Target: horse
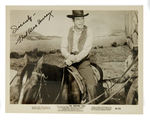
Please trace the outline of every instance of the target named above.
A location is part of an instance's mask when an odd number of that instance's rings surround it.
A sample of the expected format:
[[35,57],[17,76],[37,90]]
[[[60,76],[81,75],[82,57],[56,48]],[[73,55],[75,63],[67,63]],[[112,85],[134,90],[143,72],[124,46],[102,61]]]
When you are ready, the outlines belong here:
[[[69,72],[67,68],[69,67],[66,67],[62,68],[55,65],[52,65],[44,63],[43,60],[44,57],[35,57],[31,54],[30,56],[26,54],[24,58],[26,63],[24,67],[21,72],[17,74],[16,78],[13,81],[10,86],[10,97],[11,103],[26,104],[80,104],[81,102],[81,92],[77,83],[74,77]],[[102,70],[100,67],[93,63],[92,62],[92,67],[94,71],[95,77],[95,81],[97,81],[97,92],[100,93],[104,92],[102,84],[103,75]]]

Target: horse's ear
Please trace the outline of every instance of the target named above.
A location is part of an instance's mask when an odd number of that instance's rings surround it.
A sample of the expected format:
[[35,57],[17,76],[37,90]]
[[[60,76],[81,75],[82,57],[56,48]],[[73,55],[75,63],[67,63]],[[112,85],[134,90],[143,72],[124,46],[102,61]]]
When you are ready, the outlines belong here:
[[40,69],[41,68],[43,63],[43,59],[44,61],[43,56],[38,60],[37,65]]
[[25,66],[29,61],[29,59],[26,53],[25,52],[24,58],[25,62]]

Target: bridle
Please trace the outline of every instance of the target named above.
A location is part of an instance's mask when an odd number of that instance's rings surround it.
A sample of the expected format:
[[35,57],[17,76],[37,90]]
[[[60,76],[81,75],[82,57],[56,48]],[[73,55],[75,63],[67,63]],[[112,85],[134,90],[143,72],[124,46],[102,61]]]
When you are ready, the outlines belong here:
[[[41,93],[40,92],[41,91],[44,82],[44,85],[46,85],[47,82],[46,80],[48,77],[45,76],[45,74],[40,71],[40,72],[32,72],[32,74],[34,74],[40,77],[40,85],[35,99],[37,99],[39,95],[39,97],[41,97],[42,100]],[[65,69],[63,69],[63,76],[61,82],[60,88],[59,91],[55,99],[54,99],[53,104],[55,104],[57,101],[61,93],[63,87],[63,84],[64,84],[64,71]],[[48,93],[47,93],[48,94]],[[49,96],[49,95],[48,95]]]
[[40,94],[43,84],[44,86],[45,84],[44,83],[47,81],[45,80],[49,77],[44,76],[46,75],[40,71],[38,72],[36,71],[31,73],[40,77],[40,79],[39,83],[40,81],[39,85],[40,83],[39,88],[36,94],[35,99],[36,101],[38,98],[39,95],[39,98],[43,99],[42,98],[41,92]]
[[41,82],[42,80],[46,81],[44,80],[48,78],[49,77],[46,77],[44,73],[40,72],[32,72],[32,74],[39,76],[41,78]]

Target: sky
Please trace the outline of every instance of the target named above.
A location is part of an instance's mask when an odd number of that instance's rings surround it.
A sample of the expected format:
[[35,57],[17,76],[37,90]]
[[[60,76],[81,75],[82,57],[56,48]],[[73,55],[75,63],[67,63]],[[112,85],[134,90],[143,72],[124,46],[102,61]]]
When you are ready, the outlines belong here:
[[[95,36],[104,36],[112,33],[115,31],[119,30],[124,31],[125,27],[125,15],[127,15],[127,12],[123,11],[84,11],[84,13],[89,13],[89,16],[85,17],[85,24],[92,29]],[[72,11],[62,11],[56,10],[51,12],[54,17],[51,17],[51,19],[49,22],[48,17],[35,29],[35,31],[41,34],[48,36],[63,36],[64,34],[64,33],[68,32],[69,27],[73,25],[72,19],[66,17],[66,15],[71,14],[72,14]],[[42,18],[45,15],[51,10],[44,11],[42,10],[34,10],[36,11],[30,10],[12,10],[10,13],[10,27],[13,25],[19,26],[21,23],[27,19],[27,15],[32,16],[32,22],[28,22],[17,31],[16,33],[20,33],[24,32],[30,27],[36,24],[38,19]]]

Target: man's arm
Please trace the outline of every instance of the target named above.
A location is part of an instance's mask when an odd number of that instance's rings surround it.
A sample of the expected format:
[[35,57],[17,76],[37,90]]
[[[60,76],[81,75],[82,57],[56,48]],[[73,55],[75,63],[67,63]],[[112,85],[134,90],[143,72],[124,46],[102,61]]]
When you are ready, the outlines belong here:
[[61,52],[63,56],[67,59],[70,55],[70,53],[68,51],[68,42],[67,35],[66,33],[62,40],[61,45]]
[[65,58],[66,59],[65,62],[68,66],[72,65],[73,61],[74,59],[75,61],[75,59],[74,55],[70,54],[68,51],[68,45],[69,47],[68,42],[68,36],[67,38],[68,34],[63,34],[65,35],[62,40],[61,45],[61,52],[62,54]]
[[93,35],[92,31],[88,29],[87,32],[87,38],[82,50],[79,54],[75,56],[76,58],[76,62],[79,62],[80,61],[88,55],[92,47],[93,41]]

